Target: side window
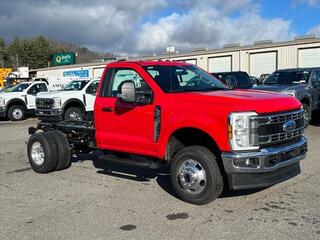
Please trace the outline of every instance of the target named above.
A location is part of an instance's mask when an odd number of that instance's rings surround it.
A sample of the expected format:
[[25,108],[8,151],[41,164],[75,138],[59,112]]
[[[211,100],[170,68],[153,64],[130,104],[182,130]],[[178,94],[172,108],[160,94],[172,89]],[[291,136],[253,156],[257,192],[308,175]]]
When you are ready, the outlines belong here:
[[37,84],[38,86],[38,92],[44,92],[48,91],[46,84],[42,83],[43,84]]
[[227,86],[232,88],[233,87],[237,87],[237,83],[235,78],[233,74],[228,74],[224,76],[224,79],[227,85]]
[[86,90],[87,95],[88,94],[91,94],[95,95],[97,91],[99,83],[99,81],[94,81],[96,82],[92,82],[88,87]]
[[150,88],[137,72],[131,69],[115,68],[114,71],[112,79],[111,84],[109,87],[108,96],[112,97],[116,97],[120,90],[119,88],[120,84],[124,81],[131,80],[135,83],[135,86],[138,92],[139,91],[150,90]]
[[310,77],[312,84],[312,86],[315,88],[320,89],[320,70],[316,71],[314,71],[311,75],[311,79]]

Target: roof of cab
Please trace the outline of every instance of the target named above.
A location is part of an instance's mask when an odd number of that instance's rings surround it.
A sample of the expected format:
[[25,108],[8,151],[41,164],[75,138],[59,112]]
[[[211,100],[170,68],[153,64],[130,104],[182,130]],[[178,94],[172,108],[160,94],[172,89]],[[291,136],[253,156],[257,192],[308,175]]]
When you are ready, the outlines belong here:
[[179,61],[119,61],[117,62],[113,62],[108,64],[108,66],[118,65],[121,64],[119,65],[137,64],[141,66],[156,66],[154,65],[163,66],[184,66],[193,65],[191,64]]

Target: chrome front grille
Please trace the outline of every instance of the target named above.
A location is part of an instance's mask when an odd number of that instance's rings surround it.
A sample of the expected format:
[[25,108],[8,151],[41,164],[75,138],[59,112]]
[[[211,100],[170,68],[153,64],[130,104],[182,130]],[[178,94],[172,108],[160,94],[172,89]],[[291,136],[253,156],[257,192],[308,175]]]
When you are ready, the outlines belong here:
[[[305,125],[304,116],[304,109],[271,115],[259,116],[253,117],[251,123],[254,130],[254,134],[252,136],[252,141],[254,145],[263,146],[271,146],[294,140],[298,138],[303,135]],[[284,124],[292,119],[295,124],[295,128],[290,131],[285,131]]]
[[51,98],[36,98],[36,109],[51,109],[54,103],[54,100]]

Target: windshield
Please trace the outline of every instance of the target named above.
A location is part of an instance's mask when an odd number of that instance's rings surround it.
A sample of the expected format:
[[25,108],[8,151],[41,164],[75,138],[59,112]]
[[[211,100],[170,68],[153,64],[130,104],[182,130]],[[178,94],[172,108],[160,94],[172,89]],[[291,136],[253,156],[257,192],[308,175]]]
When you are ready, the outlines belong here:
[[78,91],[83,89],[89,81],[90,80],[74,80],[76,81],[72,81],[65,86],[62,90],[65,91]]
[[19,84],[12,88],[13,89],[9,92],[21,92],[23,91],[30,86],[31,83],[22,83],[20,84]]
[[12,90],[13,86],[7,86],[5,87],[1,89],[0,88],[0,93],[5,92],[3,93],[10,92]]
[[268,76],[264,82],[264,84],[268,85],[269,84],[300,84],[300,81],[304,81],[307,83],[309,79],[310,73],[310,71],[292,71],[284,72],[286,71],[281,71],[279,72],[275,72]]
[[229,89],[221,81],[197,67],[193,65],[179,66],[170,66],[154,65],[149,66],[145,66],[144,69],[153,77],[156,82],[164,92],[175,92],[198,91],[203,91],[225,90]]

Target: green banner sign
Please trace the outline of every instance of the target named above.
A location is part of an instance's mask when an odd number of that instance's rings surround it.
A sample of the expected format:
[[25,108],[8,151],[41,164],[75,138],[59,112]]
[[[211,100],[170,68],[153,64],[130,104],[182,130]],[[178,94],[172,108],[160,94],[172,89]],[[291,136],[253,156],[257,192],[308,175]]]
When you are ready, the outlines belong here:
[[75,53],[71,52],[67,52],[65,53],[57,53],[53,54],[52,60],[52,64],[55,65],[67,65],[76,63],[76,58]]

